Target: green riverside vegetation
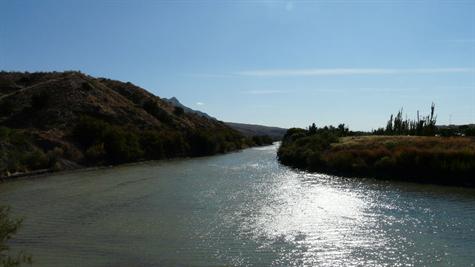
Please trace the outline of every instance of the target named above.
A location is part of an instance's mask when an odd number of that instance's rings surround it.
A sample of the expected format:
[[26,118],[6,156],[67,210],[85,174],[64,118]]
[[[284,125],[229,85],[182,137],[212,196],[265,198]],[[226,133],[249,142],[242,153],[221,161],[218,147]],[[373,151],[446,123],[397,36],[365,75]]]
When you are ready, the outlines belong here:
[[430,114],[422,123],[417,120],[413,122],[408,120],[402,122],[402,112],[399,112],[395,119],[391,117],[391,122],[386,129],[364,135],[350,131],[342,124],[337,127],[330,127],[317,128],[314,123],[307,129],[292,128],[288,130],[278,151],[278,158],[280,162],[286,165],[311,171],[354,177],[371,177],[387,179],[394,179],[452,185],[475,186],[475,138],[471,136],[462,136],[458,133],[453,136],[440,136],[435,126],[434,105]]
[[264,143],[244,138],[240,135],[233,131],[209,131],[205,129],[181,132],[161,130],[143,130],[131,129],[117,125],[113,125],[102,120],[89,117],[82,117],[80,121],[73,130],[70,137],[81,146],[85,150],[86,161],[94,162],[115,163],[121,163],[135,161],[139,159],[146,159],[151,160],[190,156],[203,156],[229,152],[243,147],[255,145],[263,145]]
[[0,126],[0,174],[11,173],[23,172],[31,170],[36,170],[52,168],[54,167],[56,162],[55,151],[51,151],[47,154],[41,149],[34,145],[33,136],[26,131],[23,131]]
[[21,226],[22,220],[20,219],[12,219],[10,215],[10,211],[9,207],[5,206],[0,206],[0,267],[8,267],[19,266],[24,263],[28,264],[32,264],[32,257],[24,252],[22,251],[18,252],[17,254],[13,254],[10,250],[10,248],[7,243],[16,233]]

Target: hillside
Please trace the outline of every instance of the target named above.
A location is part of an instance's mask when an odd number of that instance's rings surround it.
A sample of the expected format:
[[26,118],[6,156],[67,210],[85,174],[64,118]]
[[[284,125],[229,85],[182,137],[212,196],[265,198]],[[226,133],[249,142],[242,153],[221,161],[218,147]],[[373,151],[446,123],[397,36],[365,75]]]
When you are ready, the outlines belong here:
[[225,122],[227,125],[243,134],[244,135],[249,137],[256,136],[262,136],[266,135],[270,137],[275,141],[282,140],[283,137],[287,130],[287,129],[277,127],[263,126],[264,125],[245,124],[241,123]]
[[22,73],[16,72],[0,72],[0,176],[40,169],[57,170],[71,168],[166,158],[209,155],[231,151],[254,145],[250,139],[245,137],[222,122],[192,113],[187,113],[143,89],[128,82],[123,82],[102,78],[95,78],[79,72]]
[[183,109],[185,113],[190,113],[195,114],[200,116],[205,117],[209,119],[215,119],[215,118],[201,111],[192,109],[184,105],[175,97],[172,97],[168,99],[167,98],[163,98],[163,100],[175,107],[178,107]]
[[[251,124],[238,123],[228,122],[224,122],[229,126],[239,132],[245,136],[250,138],[257,137],[269,136],[273,141],[277,141],[282,139],[287,129],[282,128]],[[190,113],[194,114],[211,119],[215,119],[215,118],[201,111],[192,109],[184,105],[175,97],[168,98],[163,98],[163,100],[172,105],[183,109],[185,113]]]

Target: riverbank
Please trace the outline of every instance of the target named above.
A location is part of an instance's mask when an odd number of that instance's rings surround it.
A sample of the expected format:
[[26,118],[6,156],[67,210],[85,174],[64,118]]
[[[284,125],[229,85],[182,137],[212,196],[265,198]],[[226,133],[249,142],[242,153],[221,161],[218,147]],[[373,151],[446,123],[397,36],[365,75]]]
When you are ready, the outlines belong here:
[[257,145],[270,144],[273,140],[266,136],[247,137],[222,122],[210,117],[205,117],[195,113],[185,112],[184,108],[175,106],[145,90],[130,83],[101,78],[97,78],[78,72],[40,72],[36,73],[0,72],[0,83],[3,87],[0,91],[0,177],[21,176],[32,173],[74,169],[83,167],[106,166],[139,161],[214,155],[233,151]]
[[103,169],[60,173],[35,179],[19,178],[0,185],[0,202],[10,205],[13,218],[25,218],[19,233],[11,243],[14,251],[22,250],[32,254],[35,267],[63,266],[160,266],[164,265],[201,266],[270,266],[274,265],[291,266],[297,262],[318,266],[350,266],[356,262],[362,265],[403,266],[418,263],[422,265],[467,266],[475,262],[473,252],[475,244],[466,240],[474,240],[475,210],[475,189],[362,179],[362,180],[317,175],[285,168],[278,164],[275,157],[278,145],[215,156],[125,165]]
[[286,137],[278,151],[278,160],[285,165],[310,171],[341,175],[352,177],[372,177],[382,179],[394,179],[418,182],[475,187],[473,176],[475,172],[475,137],[434,137],[412,136],[361,136],[333,138],[323,137],[319,135],[307,136],[297,133]]
[[141,160],[125,163],[105,165],[91,165],[93,166],[79,165],[77,164],[73,166],[69,163],[67,168],[55,168],[35,170],[13,173],[7,176],[3,175],[2,177],[0,174],[0,183],[12,180],[38,178],[51,175],[53,174],[58,175],[64,175],[79,172],[95,171],[100,170],[109,169],[117,167],[135,166],[154,163],[154,162],[161,163],[173,162],[182,160],[191,159],[211,157],[228,154],[239,153],[247,149],[254,148],[264,147],[276,144],[276,142],[270,144],[256,145],[236,150],[231,151],[224,153],[220,153],[206,156],[192,157],[179,157],[163,159],[147,160]]

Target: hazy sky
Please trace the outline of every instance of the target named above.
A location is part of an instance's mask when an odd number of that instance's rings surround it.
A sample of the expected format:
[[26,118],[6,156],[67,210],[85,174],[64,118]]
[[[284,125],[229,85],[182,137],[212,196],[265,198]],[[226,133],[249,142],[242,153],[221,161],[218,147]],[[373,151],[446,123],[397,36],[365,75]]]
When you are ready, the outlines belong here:
[[436,103],[439,124],[462,123],[475,122],[475,0],[467,1],[245,1],[144,1],[99,1],[32,1],[0,0],[0,70],[26,71],[80,70],[88,74],[133,82],[162,97],[175,96],[189,107],[201,110],[224,121],[241,122],[290,127],[297,126],[304,127],[315,121],[317,125],[347,123],[352,129],[367,130],[385,125],[387,118],[401,107],[412,117],[418,108],[424,113],[428,112],[432,101]]

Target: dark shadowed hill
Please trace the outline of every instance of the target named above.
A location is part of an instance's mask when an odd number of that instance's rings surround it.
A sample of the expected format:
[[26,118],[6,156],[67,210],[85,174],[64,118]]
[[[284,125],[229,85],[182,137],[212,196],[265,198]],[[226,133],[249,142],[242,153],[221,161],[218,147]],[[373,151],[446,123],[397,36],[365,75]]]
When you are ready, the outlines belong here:
[[256,136],[261,136],[265,135],[269,136],[275,141],[282,140],[283,137],[287,130],[287,129],[276,127],[265,126],[261,125],[247,124],[239,123],[225,122],[227,125],[238,131],[244,135],[249,137]]
[[39,169],[61,169],[81,166],[111,164],[151,159],[208,155],[236,150],[253,145],[252,141],[224,123],[217,120],[192,113],[185,112],[182,108],[176,107],[143,89],[128,82],[123,82],[102,78],[96,78],[77,72],[24,73],[14,72],[0,72],[0,176],[18,172],[27,172]]

